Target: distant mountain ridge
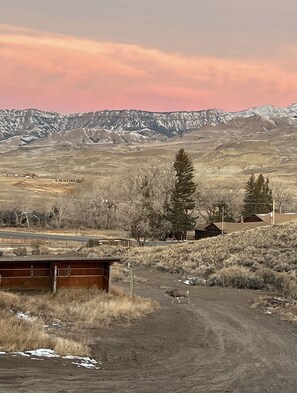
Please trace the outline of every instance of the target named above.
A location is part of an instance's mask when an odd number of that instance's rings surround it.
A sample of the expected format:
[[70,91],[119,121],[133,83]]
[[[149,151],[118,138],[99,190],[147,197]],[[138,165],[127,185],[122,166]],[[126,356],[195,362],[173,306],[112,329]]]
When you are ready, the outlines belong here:
[[164,138],[169,138],[196,130],[206,125],[214,126],[223,123],[228,124],[230,121],[256,117],[261,118],[265,121],[272,122],[276,119],[286,119],[287,124],[297,125],[297,102],[285,108],[275,107],[271,105],[253,108],[237,112],[227,112],[215,109],[197,111],[163,112],[152,112],[137,110],[108,110],[84,113],[64,114],[53,112],[47,112],[34,109],[20,110],[0,110],[0,143],[11,143],[27,145],[40,140],[50,138],[51,143],[68,140],[83,143],[109,143],[139,141]]

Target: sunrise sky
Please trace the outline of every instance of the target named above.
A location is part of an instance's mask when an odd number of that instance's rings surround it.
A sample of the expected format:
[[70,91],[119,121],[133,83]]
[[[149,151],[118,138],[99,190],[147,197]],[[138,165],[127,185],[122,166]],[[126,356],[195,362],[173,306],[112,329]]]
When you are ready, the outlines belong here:
[[57,0],[0,0],[0,109],[16,109],[35,108],[66,113],[112,109],[138,109],[156,111],[197,110],[215,108],[233,111],[261,105],[287,106],[297,101],[297,0]]

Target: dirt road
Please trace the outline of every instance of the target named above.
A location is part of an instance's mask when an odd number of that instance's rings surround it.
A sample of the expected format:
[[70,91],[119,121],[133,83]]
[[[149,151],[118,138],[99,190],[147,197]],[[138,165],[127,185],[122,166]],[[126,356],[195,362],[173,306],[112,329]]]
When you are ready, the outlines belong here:
[[297,328],[270,315],[265,315],[263,311],[249,308],[259,293],[248,291],[241,291],[229,289],[201,287],[190,287],[191,295],[190,304],[171,304],[169,299],[164,296],[162,286],[182,286],[177,277],[166,273],[159,273],[144,270],[136,272],[138,276],[149,281],[136,284],[137,293],[160,301],[161,307],[158,311],[139,321],[125,328],[115,326],[107,330],[102,329],[91,332],[94,344],[92,356],[101,361],[103,366],[98,370],[90,370],[79,368],[56,359],[49,359],[41,361],[6,356],[0,356],[0,392],[55,392],[64,393],[68,392],[167,393],[200,393],[223,392],[254,393],[258,392],[289,393],[297,392]]

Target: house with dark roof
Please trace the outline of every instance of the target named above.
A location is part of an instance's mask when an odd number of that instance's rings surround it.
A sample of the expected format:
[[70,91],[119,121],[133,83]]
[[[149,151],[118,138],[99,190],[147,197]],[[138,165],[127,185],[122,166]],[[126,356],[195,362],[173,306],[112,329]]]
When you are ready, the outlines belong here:
[[297,219],[297,213],[274,213],[270,212],[272,213],[262,214],[254,214],[243,219],[244,222],[265,222],[268,224],[279,224],[292,221],[293,220]]
[[195,228],[195,240],[198,240],[202,238],[211,237],[221,235],[225,235],[230,233],[237,232],[247,229],[254,228],[260,226],[264,226],[268,223],[259,221],[260,222],[242,222],[238,223],[224,222],[216,222],[204,225],[200,225]]
[[297,219],[297,213],[274,213],[274,218],[271,212],[267,214],[254,214],[244,219],[240,222],[235,223],[227,222],[215,222],[207,224],[201,224],[196,226],[195,231],[195,241],[203,238],[217,236],[223,234],[227,234],[257,227],[261,226],[265,226],[275,224],[280,224],[292,221]]

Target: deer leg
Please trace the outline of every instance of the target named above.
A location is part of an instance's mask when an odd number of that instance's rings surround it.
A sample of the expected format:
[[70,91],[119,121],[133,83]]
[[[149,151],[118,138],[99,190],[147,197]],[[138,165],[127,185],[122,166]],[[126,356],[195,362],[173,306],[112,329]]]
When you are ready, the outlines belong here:
[[180,303],[179,297],[177,297],[178,302]]
[[172,305],[175,299],[173,296],[173,299],[171,303]]

